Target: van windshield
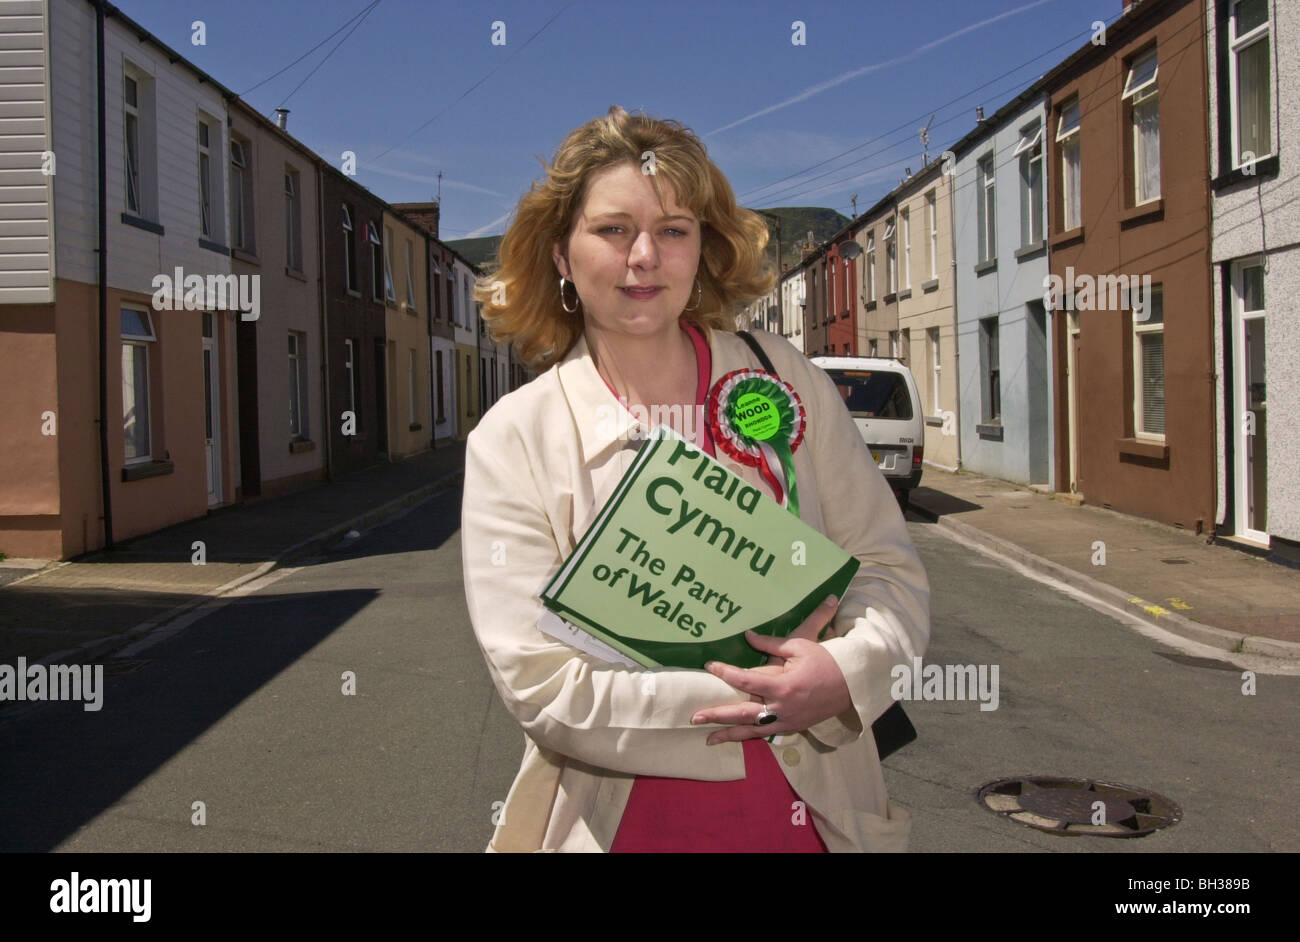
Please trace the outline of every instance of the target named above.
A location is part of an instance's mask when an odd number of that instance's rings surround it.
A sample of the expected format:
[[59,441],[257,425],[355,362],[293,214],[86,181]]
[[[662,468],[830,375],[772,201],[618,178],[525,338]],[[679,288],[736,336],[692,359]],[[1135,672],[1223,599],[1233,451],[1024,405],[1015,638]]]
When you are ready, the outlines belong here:
[[843,398],[849,411],[853,417],[908,420],[913,417],[912,402],[903,375],[899,372],[852,369],[827,369],[829,374]]

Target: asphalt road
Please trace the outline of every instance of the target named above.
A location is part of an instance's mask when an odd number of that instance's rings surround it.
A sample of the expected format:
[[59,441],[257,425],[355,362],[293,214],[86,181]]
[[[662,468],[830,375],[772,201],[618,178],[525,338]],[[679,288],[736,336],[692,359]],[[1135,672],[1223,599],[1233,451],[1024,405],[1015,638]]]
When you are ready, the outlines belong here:
[[[523,751],[523,735],[495,694],[467,622],[461,580],[458,489],[440,494],[341,549],[277,574],[259,588],[108,666],[103,710],[86,713],[79,704],[48,704],[0,712],[0,850],[137,851],[482,851],[492,832],[493,803],[504,800]],[[1240,668],[1180,654],[1091,609],[951,542],[927,523],[909,523],[933,583],[933,638],[925,663],[999,666],[999,708],[982,712],[977,701],[923,701],[906,704],[921,738],[885,762],[890,795],[913,813],[913,851],[1300,851],[1300,819],[1292,799],[1300,740],[1300,677],[1258,675],[1256,695],[1243,695]],[[1054,836],[1005,820],[975,805],[974,792],[982,783],[1017,775],[1069,775],[1153,789],[1180,804],[1184,819],[1174,827],[1138,840]],[[344,695],[345,671],[355,675],[355,695]]]

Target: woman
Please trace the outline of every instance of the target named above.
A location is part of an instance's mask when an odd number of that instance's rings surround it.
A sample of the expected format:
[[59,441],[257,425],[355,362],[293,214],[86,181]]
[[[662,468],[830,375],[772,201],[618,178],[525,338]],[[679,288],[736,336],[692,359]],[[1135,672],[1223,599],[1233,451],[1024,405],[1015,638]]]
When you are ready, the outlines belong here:
[[[861,569],[836,610],[832,598],[786,640],[752,637],[750,643],[773,658],[755,671],[714,663],[706,670],[632,671],[581,652],[539,630],[540,591],[575,546],[631,461],[646,427],[635,416],[697,416],[711,386],[730,370],[761,367],[724,310],[769,291],[773,276],[762,268],[767,229],[757,215],[737,206],[730,186],[694,136],[677,122],[634,116],[617,107],[571,133],[521,203],[499,249],[500,266],[475,289],[493,339],[512,342],[540,376],[497,402],[468,437],[461,534],[467,607],[493,683],[526,734],[524,757],[488,851],[848,851],[905,849],[910,819],[887,798],[870,724],[890,706],[891,668],[922,654],[929,638],[928,583],[900,513],[831,380],[781,337],[755,332],[782,379],[793,385],[806,409],[805,439],[793,455],[801,518],[860,559]],[[772,495],[760,472],[714,451],[709,427],[695,421],[681,431],[747,481]]]

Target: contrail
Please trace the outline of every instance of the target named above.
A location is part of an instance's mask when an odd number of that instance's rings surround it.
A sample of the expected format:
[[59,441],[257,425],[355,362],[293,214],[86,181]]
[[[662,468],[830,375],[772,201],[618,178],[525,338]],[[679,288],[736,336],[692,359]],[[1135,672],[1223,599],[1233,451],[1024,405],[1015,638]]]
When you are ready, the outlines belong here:
[[1036,0],[1030,3],[963,28],[948,35],[932,41],[903,56],[848,72],[820,84],[811,87],[788,99],[767,107],[707,133],[705,137],[720,133],[762,116],[808,99],[822,92],[872,72],[908,61],[930,50],[968,33],[1007,18],[1055,0]]

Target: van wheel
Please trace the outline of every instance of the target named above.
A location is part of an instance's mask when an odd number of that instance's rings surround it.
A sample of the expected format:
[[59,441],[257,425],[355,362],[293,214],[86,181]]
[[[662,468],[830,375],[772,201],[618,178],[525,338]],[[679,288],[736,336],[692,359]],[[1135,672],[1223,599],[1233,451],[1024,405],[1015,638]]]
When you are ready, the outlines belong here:
[[909,510],[910,502],[910,491],[903,489],[894,491],[901,510],[904,514]]

